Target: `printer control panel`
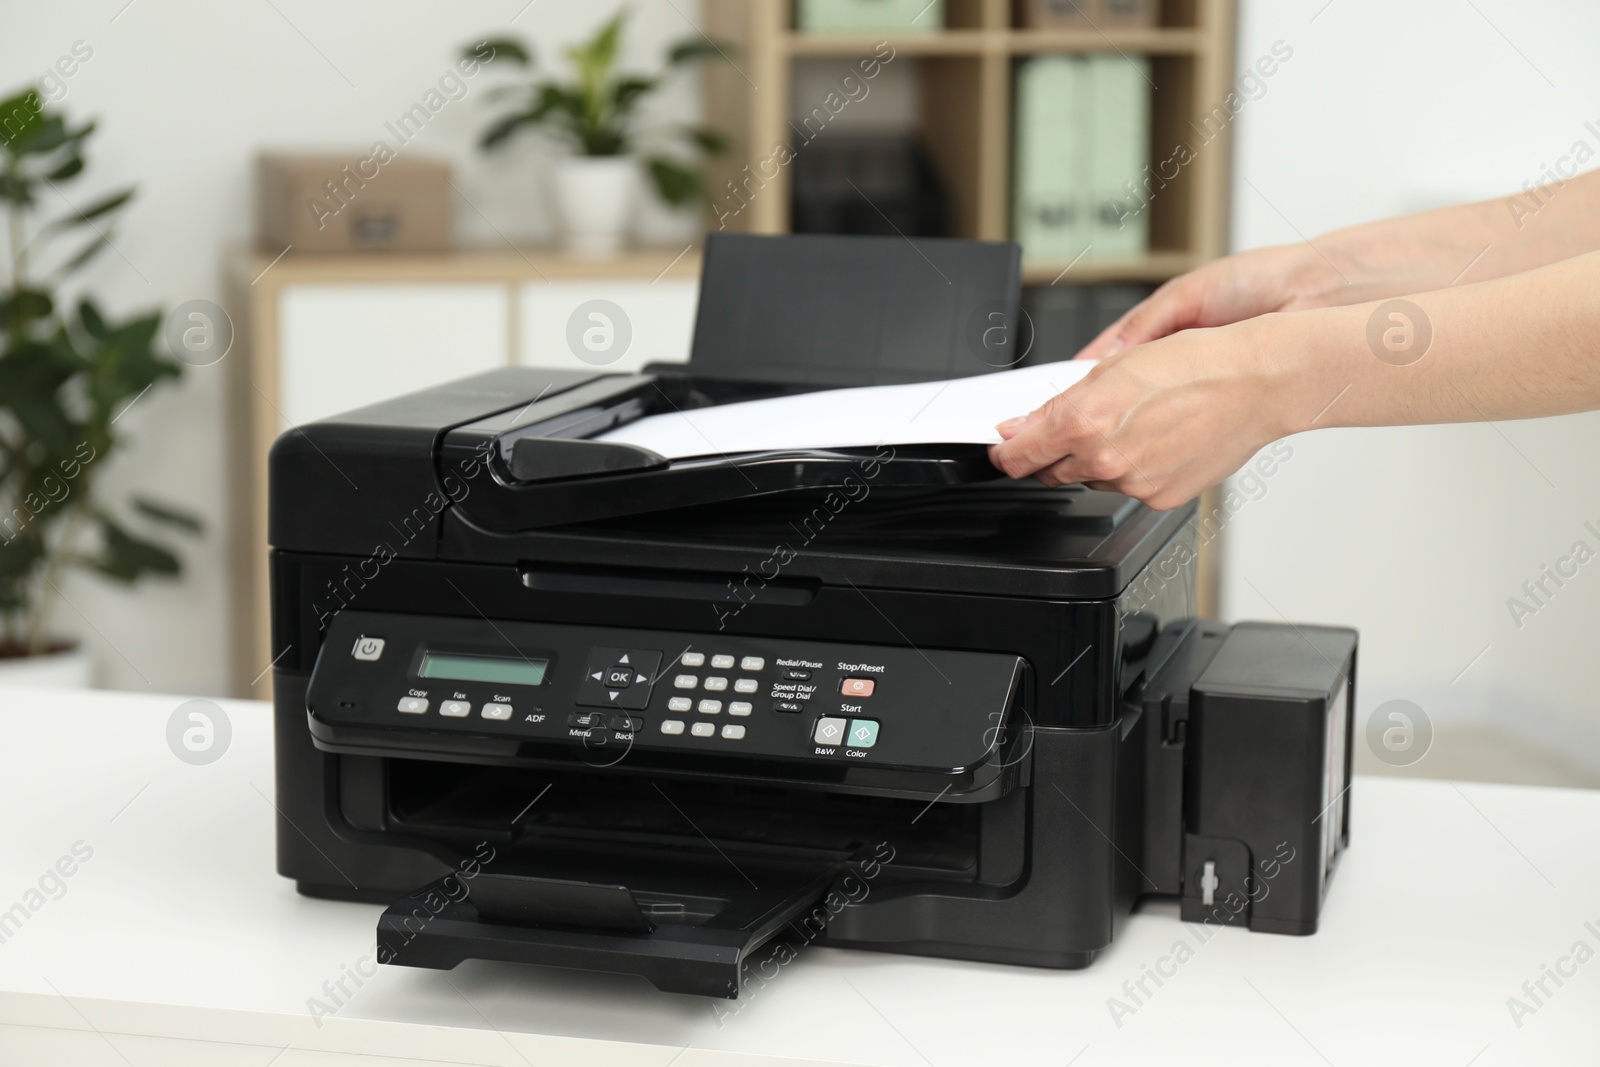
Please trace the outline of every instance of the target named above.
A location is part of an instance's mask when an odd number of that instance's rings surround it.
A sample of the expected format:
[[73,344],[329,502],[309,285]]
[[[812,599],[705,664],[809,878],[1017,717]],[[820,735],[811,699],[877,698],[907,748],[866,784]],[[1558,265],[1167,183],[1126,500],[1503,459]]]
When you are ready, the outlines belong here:
[[453,737],[560,743],[583,748],[586,761],[603,764],[638,749],[789,760],[834,761],[946,773],[968,770],[987,760],[1001,739],[1019,680],[1022,660],[1003,654],[769,638],[351,611],[347,609],[331,623],[313,673],[307,699],[314,735],[337,745],[341,737],[407,734],[406,747],[454,751]]

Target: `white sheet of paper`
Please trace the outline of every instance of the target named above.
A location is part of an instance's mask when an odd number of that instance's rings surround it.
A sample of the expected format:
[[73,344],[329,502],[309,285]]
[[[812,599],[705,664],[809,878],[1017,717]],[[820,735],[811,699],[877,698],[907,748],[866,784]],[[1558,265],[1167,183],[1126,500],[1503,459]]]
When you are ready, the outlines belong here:
[[998,443],[995,424],[1030,412],[1081,379],[1095,365],[1089,361],[1069,361],[934,382],[836,389],[655,415],[621,426],[597,438],[645,447],[669,459],[760,451],[947,443]]

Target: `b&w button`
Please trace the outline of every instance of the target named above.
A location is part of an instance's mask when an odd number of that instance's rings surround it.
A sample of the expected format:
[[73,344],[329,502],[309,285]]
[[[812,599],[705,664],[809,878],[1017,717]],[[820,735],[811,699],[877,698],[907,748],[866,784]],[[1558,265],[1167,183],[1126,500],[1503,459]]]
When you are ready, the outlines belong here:
[[817,744],[830,745],[838,745],[844,737],[847,723],[845,719],[833,717],[824,717],[819,719],[814,731],[813,739]]

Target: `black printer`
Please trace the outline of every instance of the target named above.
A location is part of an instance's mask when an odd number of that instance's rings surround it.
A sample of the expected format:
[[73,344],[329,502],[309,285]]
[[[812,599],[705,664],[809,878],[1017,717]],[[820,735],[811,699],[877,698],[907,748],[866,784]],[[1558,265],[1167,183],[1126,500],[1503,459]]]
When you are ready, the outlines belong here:
[[639,975],[663,990],[734,998],[753,967],[807,943],[1057,968],[1089,965],[1143,895],[1178,896],[1184,920],[1310,935],[1347,837],[1356,635],[1348,629],[1281,623],[1224,624],[1195,617],[1196,506],[1158,513],[1124,496],[1002,480],[979,446],[906,446],[669,458],[595,437],[645,415],[834,386],[939,379],[1003,369],[1017,330],[1017,246],[930,238],[709,237],[691,360],[622,374],[595,367],[496,370],[286,431],[269,458],[278,870],[307,895],[390,904],[377,928],[380,962],[439,969],[478,958]]

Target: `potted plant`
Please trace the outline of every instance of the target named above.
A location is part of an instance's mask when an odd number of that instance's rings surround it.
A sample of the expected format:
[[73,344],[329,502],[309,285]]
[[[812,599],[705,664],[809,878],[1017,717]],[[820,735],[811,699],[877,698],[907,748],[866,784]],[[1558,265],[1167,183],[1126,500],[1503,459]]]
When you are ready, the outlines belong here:
[[[713,129],[683,124],[649,129],[638,126],[636,108],[663,78],[623,75],[617,69],[617,58],[627,11],[621,11],[604,24],[590,40],[565,51],[574,68],[572,80],[542,79],[526,85],[501,87],[495,98],[517,97],[518,108],[498,118],[484,133],[480,145],[489,151],[505,143],[524,126],[550,130],[571,144],[577,155],[560,160],[554,174],[554,196],[566,250],[581,256],[614,255],[622,246],[634,211],[638,177],[636,156],[641,156],[656,192],[673,207],[707,199],[706,181],[693,156],[702,153],[716,153],[725,149],[725,139]],[[500,38],[474,45],[464,55],[481,59],[486,49],[531,70],[535,65],[532,51],[516,39]],[[705,39],[685,41],[669,49],[666,62],[670,70],[720,54],[718,46]]]
[[[87,657],[52,627],[63,574],[80,567],[125,583],[149,574],[176,575],[180,563],[170,550],[138,533],[94,493],[106,462],[121,442],[116,422],[128,405],[157,383],[179,376],[181,365],[157,354],[153,347],[161,322],[159,311],[113,322],[85,296],[71,313],[60,311],[54,289],[108,245],[111,218],[134,194],[130,187],[42,221],[43,205],[72,201],[65,190],[84,169],[84,148],[94,123],[71,128],[63,116],[47,109],[39,92],[30,90],[0,102],[0,201],[6,213],[7,270],[0,288],[0,682],[88,684]],[[135,497],[130,508],[144,522],[197,531],[196,519],[155,501]]]

